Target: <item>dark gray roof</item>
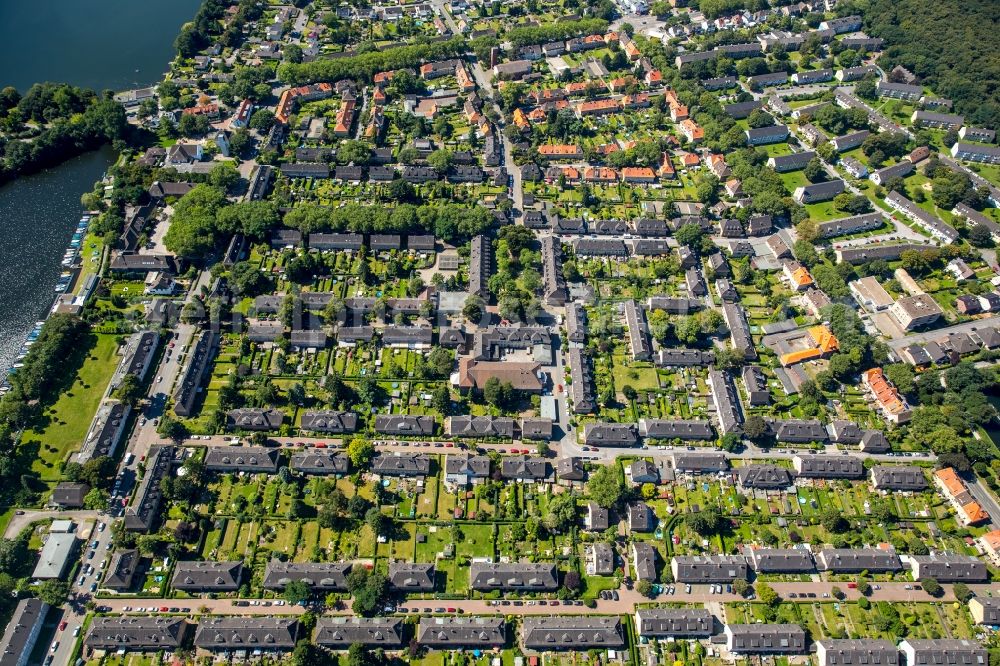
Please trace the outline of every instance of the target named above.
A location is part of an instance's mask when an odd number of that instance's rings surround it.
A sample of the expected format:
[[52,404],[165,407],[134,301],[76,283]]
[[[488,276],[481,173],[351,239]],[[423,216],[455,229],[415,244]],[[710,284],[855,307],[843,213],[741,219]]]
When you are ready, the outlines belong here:
[[928,484],[922,468],[915,466],[900,466],[880,465],[872,468],[871,472],[874,487],[879,490],[916,491],[926,490]]
[[727,457],[721,452],[706,451],[704,452],[680,452],[674,453],[672,458],[674,467],[677,471],[696,472],[712,472],[725,471],[729,469],[729,463]]
[[639,419],[639,432],[642,437],[658,439],[707,440],[714,439],[715,436],[709,421],[692,419],[644,419]]
[[706,366],[711,365],[716,360],[713,352],[696,349],[678,348],[660,348],[653,358],[654,363],[660,366],[677,366],[681,367],[698,366]]
[[227,428],[234,430],[244,430],[267,431],[279,428],[284,418],[284,414],[280,410],[274,409],[252,408],[241,408],[230,410],[227,414]]
[[84,499],[91,487],[84,483],[61,482],[57,485],[52,494],[51,501],[54,504],[70,508],[78,508],[83,506]]
[[329,450],[315,449],[309,449],[292,455],[290,465],[291,469],[309,475],[347,474],[350,466],[349,458],[344,454]]
[[548,440],[552,438],[553,428],[553,423],[551,419],[541,418],[524,418],[521,422],[521,433],[523,439],[540,440]]
[[321,646],[335,649],[348,647],[353,644],[358,643],[373,648],[382,647],[391,649],[401,647],[403,642],[402,631],[402,619],[394,617],[376,617],[372,618],[351,616],[351,617],[340,616],[332,617],[326,616],[318,619],[312,641]]
[[414,563],[390,562],[388,566],[388,576],[390,584],[395,590],[407,592],[412,591],[432,591],[435,586],[435,565],[431,563]]
[[869,429],[863,432],[861,442],[860,449],[865,452],[876,453],[886,452],[892,449],[882,431]]
[[298,619],[291,617],[229,617],[209,616],[201,619],[195,634],[194,645],[201,649],[219,651],[291,651],[295,646],[299,631]]
[[675,556],[672,560],[672,568],[676,581],[686,583],[730,583],[736,579],[747,579],[748,571],[748,566],[746,558],[742,556],[726,555],[709,555],[705,556]]
[[624,631],[619,617],[581,616],[549,616],[539,617],[525,616],[522,621],[522,638],[524,646],[529,649],[540,650],[558,650],[563,649],[577,651],[595,648],[602,649],[618,649],[625,646]]
[[827,431],[831,441],[838,443],[851,444],[856,444],[860,442],[863,434],[859,426],[854,422],[841,419],[837,419],[827,426]]
[[28,663],[28,658],[35,646],[41,625],[49,609],[49,605],[36,598],[26,598],[19,601],[0,641],[0,663],[4,666],[14,666]]
[[417,630],[416,640],[421,645],[435,647],[477,647],[482,648],[503,646],[506,641],[506,629],[504,617],[421,617]]
[[811,553],[807,550],[799,548],[756,548],[749,550],[749,562],[757,573],[804,573],[816,571],[816,567]]
[[610,423],[601,423],[586,423],[584,427],[584,444],[592,446],[609,446],[614,447],[627,446],[634,446],[638,444],[638,433],[634,424]]
[[774,489],[785,488],[792,485],[793,481],[790,470],[771,464],[751,464],[738,468],[737,472],[740,484],[743,488]]
[[924,556],[910,555],[910,561],[915,579],[934,578],[943,583],[956,582],[983,582],[989,579],[989,573],[984,562],[973,556],[944,552],[940,552]]
[[215,446],[207,448],[205,459],[205,466],[207,470],[229,472],[259,472],[276,473],[279,465],[279,449],[256,446]]
[[334,434],[351,433],[357,430],[358,416],[356,412],[350,411],[321,410],[317,411],[304,411],[299,428],[307,431]]
[[87,632],[84,644],[91,649],[111,652],[124,651],[139,651],[146,652],[165,651],[169,652],[181,647],[191,627],[184,618],[172,617],[134,616],[103,617],[99,616],[94,618]]
[[578,481],[586,479],[586,472],[583,465],[583,461],[578,457],[565,457],[557,460],[556,465],[556,472],[560,480]]
[[160,486],[161,479],[169,470],[174,461],[175,447],[171,446],[154,446],[150,447],[146,463],[146,471],[124,514],[124,526],[131,531],[148,531],[159,516],[159,511],[163,493]]
[[641,608],[636,611],[636,629],[640,636],[651,638],[678,637],[679,638],[711,636],[715,630],[715,622],[711,612],[704,608]]
[[807,478],[860,478],[864,473],[863,462],[855,456],[805,454],[798,454],[794,459],[798,475]]
[[633,556],[633,565],[635,569],[636,577],[639,580],[656,581],[656,573],[657,551],[651,544],[645,541],[637,540],[633,542],[632,552]]
[[908,666],[935,666],[947,664],[953,666],[985,666],[988,662],[988,652],[982,645],[975,641],[967,639],[908,639],[900,643],[900,648],[907,657]]
[[446,474],[456,474],[479,478],[485,478],[489,476],[491,463],[489,456],[482,456],[467,454],[455,454],[446,456],[445,469]]
[[133,585],[135,575],[141,560],[140,552],[136,549],[125,549],[116,551],[113,555],[106,575],[100,586],[121,592],[127,590]]
[[430,458],[421,454],[391,453],[381,453],[372,458],[371,471],[382,475],[399,476],[426,476],[430,470]]
[[273,559],[267,562],[263,579],[264,589],[277,590],[283,589],[286,584],[293,581],[305,581],[312,589],[324,591],[347,591],[347,583],[346,579],[354,563],[349,562],[306,562],[300,563],[286,562]]
[[609,511],[594,502],[589,502],[587,506],[587,514],[586,529],[593,531],[601,531],[606,530],[609,526]]
[[547,563],[498,563],[472,562],[470,569],[470,580],[472,588],[478,590],[551,590],[558,588],[559,583],[558,572],[555,564]]
[[239,586],[243,571],[243,563],[239,561],[226,562],[222,561],[179,561],[175,565],[171,586],[175,589],[192,592],[211,591],[235,591]]
[[898,666],[900,662],[900,653],[895,643],[887,640],[873,639],[824,639],[817,642],[817,650],[819,666]]
[[860,572],[866,570],[872,572],[898,571],[902,569],[902,564],[898,555],[893,550],[879,549],[826,549],[816,554],[816,560],[820,569],[828,570],[840,573]]
[[388,414],[378,414],[375,419],[374,430],[379,433],[397,435],[428,436],[433,435],[435,425],[433,416],[415,416]]
[[448,426],[448,437],[461,437],[482,438],[489,437],[509,439],[514,439],[515,422],[513,418],[505,417],[479,416],[454,416],[449,419]]
[[531,457],[530,456],[504,456],[502,460],[501,469],[501,477],[508,479],[521,479],[540,480],[546,478],[549,474],[549,464],[546,459],[538,457]]
[[728,639],[728,646],[731,652],[743,654],[800,654],[805,653],[807,649],[805,633],[801,626],[794,624],[728,624],[725,629]]
[[828,438],[827,430],[819,420],[785,419],[777,420],[768,420],[768,429],[778,442],[800,443],[813,442],[825,442]]

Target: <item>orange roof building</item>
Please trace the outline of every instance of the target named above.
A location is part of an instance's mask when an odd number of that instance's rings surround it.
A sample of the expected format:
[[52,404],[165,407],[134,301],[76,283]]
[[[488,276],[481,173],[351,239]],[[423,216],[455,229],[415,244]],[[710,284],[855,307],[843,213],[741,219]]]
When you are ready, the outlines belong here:
[[459,65],[456,69],[455,75],[458,87],[463,92],[470,92],[476,89],[475,83],[469,75],[464,65]]
[[681,132],[690,143],[697,143],[704,139],[704,130],[696,123],[690,119],[685,119],[678,124]]
[[670,113],[671,119],[676,123],[689,118],[689,111],[687,106],[682,104],[670,105]]
[[797,338],[799,347],[780,356],[780,362],[786,367],[796,364],[826,357],[839,350],[839,342],[830,329],[824,325],[818,325],[807,329],[805,336]]
[[[975,499],[970,494],[966,485],[953,468],[947,467],[934,472],[934,481],[936,485],[955,510],[959,520],[964,526],[968,526],[983,522],[989,519],[989,515]],[[996,543],[995,536],[992,543]]]
[[583,151],[579,146],[572,144],[543,144],[538,146],[537,150],[540,155],[549,159],[578,159],[583,157]]
[[527,115],[528,120],[534,122],[545,122],[547,117],[546,111],[540,107],[536,107],[530,111]]
[[994,565],[1000,565],[1000,530],[994,530],[984,534],[977,540],[982,550],[990,559]]
[[349,135],[353,124],[356,104],[353,100],[344,100],[335,117],[334,134],[341,137]]
[[613,79],[607,84],[610,91],[615,92],[619,92],[636,82],[635,78],[632,76],[626,76]]
[[618,172],[614,169],[607,167],[587,167],[584,171],[584,178],[587,182],[608,183],[618,182]]
[[682,159],[682,163],[685,168],[690,168],[697,167],[700,163],[698,155],[694,153],[688,152],[683,155]]
[[676,171],[673,165],[671,157],[668,152],[664,152],[662,158],[658,171],[658,175],[662,178],[672,179],[676,177]]
[[648,72],[645,77],[645,82],[647,86],[651,86],[658,85],[662,83],[663,79],[662,73],[658,70],[655,69]]
[[624,167],[621,171],[622,178],[625,182],[632,183],[653,183],[657,181],[656,173],[650,167]]
[[513,121],[516,126],[520,129],[524,130],[529,128],[530,124],[524,112],[519,108],[514,110],[513,115]]
[[622,107],[626,109],[643,108],[648,107],[650,103],[649,98],[649,93],[641,92],[631,95],[625,95],[621,100]]
[[591,84],[587,82],[574,82],[566,84],[564,88],[565,93],[569,96],[578,96],[586,94]]
[[893,423],[898,424],[908,422],[912,414],[908,404],[893,385],[888,382],[881,368],[873,368],[862,373],[862,381],[873,397],[886,419]]
[[783,264],[782,271],[785,278],[795,291],[803,291],[809,288],[813,283],[813,279],[807,268],[799,262],[793,261],[788,261]]
[[597,100],[579,103],[576,108],[576,112],[579,117],[590,116],[606,115],[620,111],[619,101],[612,99]]

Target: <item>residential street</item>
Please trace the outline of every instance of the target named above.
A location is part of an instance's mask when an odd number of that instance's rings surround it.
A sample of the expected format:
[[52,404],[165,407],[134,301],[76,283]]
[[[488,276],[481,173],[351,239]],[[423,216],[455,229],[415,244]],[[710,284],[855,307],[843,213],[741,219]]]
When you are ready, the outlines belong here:
[[[597,600],[595,608],[558,602],[558,615],[621,615],[634,613],[637,607],[653,603],[684,603],[697,604],[738,602],[744,599],[732,593],[710,594],[707,585],[693,585],[691,594],[685,593],[683,584],[676,584],[673,596],[663,594],[652,600],[633,590],[619,589],[619,600]],[[274,606],[252,605],[254,600],[247,600],[248,605],[237,606],[234,599],[99,599],[97,604],[110,608],[110,612],[124,612],[125,607],[136,608],[189,607],[192,613],[256,615],[297,615],[305,612],[301,606]],[[451,600],[431,599],[411,599],[404,603],[410,614],[431,614],[442,608],[466,615],[552,615],[555,611],[553,602],[542,606],[536,601],[525,601],[520,605],[498,605],[486,600]],[[856,589],[848,589],[846,582],[774,582],[769,584],[786,602],[811,603],[834,600],[831,593],[832,587],[839,587],[848,600],[857,600],[861,596]],[[874,601],[905,602],[943,602],[954,601],[951,585],[944,585],[944,595],[939,598],[932,597],[922,590],[913,589],[913,583],[881,582],[879,590],[873,590],[869,598]],[[994,585],[969,585],[970,589],[980,595],[998,591]],[[344,610],[326,612],[327,615],[351,615],[349,601]],[[811,594],[816,597],[802,597]]]
[[969,333],[977,329],[1000,325],[1000,315],[993,316],[923,332],[912,333],[900,339],[885,341],[892,349],[898,350],[915,343],[922,343],[944,337],[952,333]]

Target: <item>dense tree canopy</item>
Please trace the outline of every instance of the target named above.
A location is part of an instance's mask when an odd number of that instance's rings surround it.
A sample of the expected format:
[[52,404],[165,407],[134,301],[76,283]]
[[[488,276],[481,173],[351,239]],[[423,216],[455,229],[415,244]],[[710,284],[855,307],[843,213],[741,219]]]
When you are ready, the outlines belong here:
[[1000,61],[994,56],[1000,49],[1000,31],[996,30],[997,7],[994,0],[873,0],[869,3],[857,3],[862,7],[866,31],[873,36],[885,39],[887,46],[879,62],[887,71],[896,65],[903,65],[912,71],[937,94],[953,100],[955,112],[964,114],[968,124],[1000,129]]

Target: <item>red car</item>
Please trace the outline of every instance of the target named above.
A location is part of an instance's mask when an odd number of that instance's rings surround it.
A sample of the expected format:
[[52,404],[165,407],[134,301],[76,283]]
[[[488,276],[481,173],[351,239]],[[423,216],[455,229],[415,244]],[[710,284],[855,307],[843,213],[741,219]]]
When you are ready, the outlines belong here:
[[453,613],[457,612],[456,609],[457,608],[450,607],[446,609],[448,613]]
[[164,606],[159,608],[159,612],[163,613],[167,613],[169,611],[168,607]]
[[66,622],[65,620],[60,623],[59,627],[59,631],[63,631],[66,629],[67,625],[67,620]]
[[322,442],[320,442],[315,444],[315,448],[323,449],[327,447],[327,444]]

